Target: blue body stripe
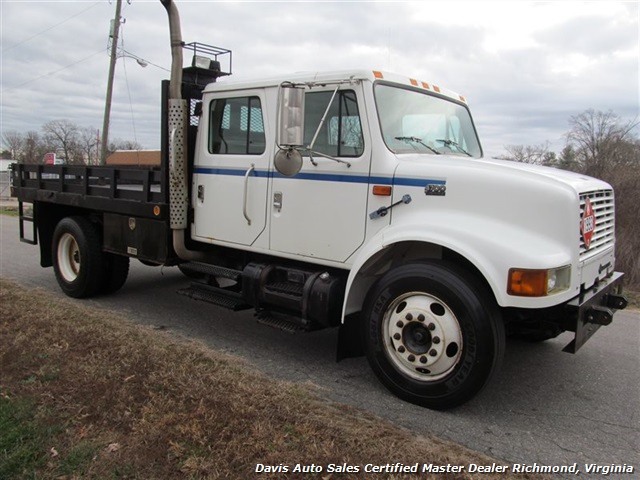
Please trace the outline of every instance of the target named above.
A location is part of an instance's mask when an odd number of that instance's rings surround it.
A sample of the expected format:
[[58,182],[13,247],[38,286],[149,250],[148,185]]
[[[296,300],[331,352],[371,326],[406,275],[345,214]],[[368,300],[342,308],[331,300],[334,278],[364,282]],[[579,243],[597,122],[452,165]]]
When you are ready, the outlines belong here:
[[[362,175],[349,175],[302,172],[293,177],[286,177],[276,172],[272,172],[265,170],[254,170],[251,175],[260,178],[276,178],[306,180],[334,182],[366,184],[372,184],[396,186],[406,186],[423,187],[427,184],[446,185],[446,180],[404,177],[381,177]],[[213,175],[244,176],[247,170],[206,167],[196,167],[193,173],[200,174]]]

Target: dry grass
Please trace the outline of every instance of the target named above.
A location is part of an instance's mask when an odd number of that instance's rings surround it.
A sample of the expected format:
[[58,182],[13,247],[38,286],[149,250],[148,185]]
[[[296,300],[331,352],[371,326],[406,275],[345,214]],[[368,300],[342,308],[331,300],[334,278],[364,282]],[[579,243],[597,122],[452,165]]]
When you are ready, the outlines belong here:
[[[356,409],[321,401],[302,386],[276,381],[255,373],[236,359],[213,351],[197,343],[177,339],[169,334],[136,326],[110,313],[96,310],[0,279],[0,360],[1,370],[0,399],[5,408],[28,405],[30,415],[15,415],[15,422],[38,427],[42,438],[31,443],[33,461],[12,474],[17,478],[83,478],[196,479],[296,478],[349,479],[363,478],[363,474],[255,474],[256,463],[275,465],[347,463],[362,466],[368,463],[491,464],[494,460],[435,438],[421,438]],[[405,475],[370,474],[367,478],[430,478],[430,474]],[[470,479],[478,476],[464,473],[438,475],[438,479]],[[506,478],[502,475],[484,474],[482,479]],[[534,475],[515,477],[508,478],[541,478]]]

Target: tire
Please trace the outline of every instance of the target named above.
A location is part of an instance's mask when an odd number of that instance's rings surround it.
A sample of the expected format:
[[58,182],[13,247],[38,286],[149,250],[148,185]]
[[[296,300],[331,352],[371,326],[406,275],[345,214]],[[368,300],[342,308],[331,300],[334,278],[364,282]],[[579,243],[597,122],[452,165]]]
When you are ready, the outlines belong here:
[[390,271],[379,280],[368,294],[363,319],[364,347],[369,364],[382,383],[397,396],[409,402],[432,409],[441,410],[459,406],[479,393],[499,368],[504,354],[505,340],[504,325],[492,294],[479,282],[453,264],[431,261],[401,266]]
[[105,269],[101,291],[102,293],[109,294],[116,292],[124,285],[127,279],[129,271],[130,261],[129,257],[108,253],[104,253],[103,257]]
[[59,222],[54,231],[52,245],[52,255],[55,274],[60,287],[66,295],[76,298],[84,298],[89,297],[99,292],[102,286],[104,269],[104,261],[101,249],[101,239],[97,228],[84,217],[66,217]]

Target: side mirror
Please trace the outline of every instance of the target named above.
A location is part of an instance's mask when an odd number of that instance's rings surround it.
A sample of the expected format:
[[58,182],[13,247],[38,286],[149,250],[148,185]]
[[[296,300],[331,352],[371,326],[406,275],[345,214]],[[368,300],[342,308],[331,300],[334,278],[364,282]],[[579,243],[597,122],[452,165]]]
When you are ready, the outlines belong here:
[[279,105],[278,146],[282,148],[291,147],[303,147],[304,139],[304,121],[305,99],[305,88],[302,86],[296,86],[289,84],[284,84],[280,86]]
[[304,123],[305,89],[303,86],[297,86],[290,84],[282,84],[280,87],[279,98],[279,116],[277,137],[279,150],[274,159],[274,166],[279,173],[286,176],[294,176],[301,170],[303,163],[301,154],[296,149],[304,146]]

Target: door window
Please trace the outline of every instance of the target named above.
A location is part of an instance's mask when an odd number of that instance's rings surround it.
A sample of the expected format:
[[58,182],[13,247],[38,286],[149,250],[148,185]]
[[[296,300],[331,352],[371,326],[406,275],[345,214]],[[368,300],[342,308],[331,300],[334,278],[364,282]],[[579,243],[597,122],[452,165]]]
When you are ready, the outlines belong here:
[[266,144],[263,119],[260,99],[255,96],[224,99],[216,99],[211,102],[210,109],[209,152],[213,154],[240,154],[259,155],[264,153]]
[[[349,90],[338,92],[333,100],[324,123],[321,127],[313,147],[313,151],[336,157],[357,157],[363,154],[364,146],[361,124],[355,92]],[[333,91],[307,93],[305,99],[305,145],[310,145],[316,132],[333,94]]]

